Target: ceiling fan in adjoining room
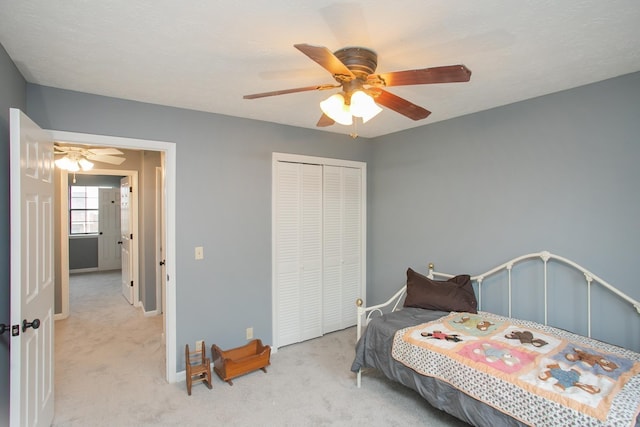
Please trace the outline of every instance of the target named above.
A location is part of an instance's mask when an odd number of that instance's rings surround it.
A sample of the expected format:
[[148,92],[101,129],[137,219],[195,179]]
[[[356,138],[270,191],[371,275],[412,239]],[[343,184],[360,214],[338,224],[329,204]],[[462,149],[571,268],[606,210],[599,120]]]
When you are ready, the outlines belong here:
[[74,183],[75,181],[75,172],[81,171],[87,171],[92,169],[95,164],[91,161],[106,163],[114,165],[120,165],[127,159],[117,156],[125,154],[116,148],[88,148],[64,145],[56,143],[54,145],[54,155],[61,156],[55,160],[55,165],[59,168],[74,173]]
[[330,72],[338,84],[324,84],[255,94],[245,95],[243,99],[252,99],[315,90],[329,90],[341,87],[341,92],[332,95],[320,103],[322,115],[317,123],[318,128],[336,124],[350,125],[354,123],[353,117],[359,117],[365,123],[381,111],[379,104],[405,116],[413,120],[425,119],[431,112],[383,89],[385,87],[425,84],[464,82],[470,81],[471,71],[463,65],[454,65],[374,74],[377,66],[377,54],[368,48],[360,47],[348,47],[332,52],[326,47],[303,44],[295,44],[296,48]]

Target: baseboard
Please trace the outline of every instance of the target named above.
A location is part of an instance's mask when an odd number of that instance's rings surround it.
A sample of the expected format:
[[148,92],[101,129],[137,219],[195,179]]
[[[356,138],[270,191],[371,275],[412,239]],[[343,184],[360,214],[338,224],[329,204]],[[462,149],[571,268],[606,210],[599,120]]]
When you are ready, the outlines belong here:
[[55,313],[54,316],[54,321],[67,319],[69,317],[69,313],[63,314],[65,313]]
[[157,310],[146,311],[144,308],[144,306],[142,306],[143,314],[145,317],[149,317],[156,316],[160,314]]
[[136,307],[141,309],[143,312],[143,316],[146,317],[150,317],[160,315],[158,314],[162,314],[156,309],[148,311],[145,308],[144,304],[141,299],[136,306]]

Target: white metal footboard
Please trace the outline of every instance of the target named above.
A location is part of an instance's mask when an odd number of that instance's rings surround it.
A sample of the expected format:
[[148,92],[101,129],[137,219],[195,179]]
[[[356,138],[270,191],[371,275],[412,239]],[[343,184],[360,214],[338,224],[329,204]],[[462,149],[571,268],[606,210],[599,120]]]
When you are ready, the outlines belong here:
[[[597,283],[631,304],[640,315],[640,301],[636,300],[576,263],[565,258],[546,251],[542,251],[519,256],[481,274],[471,277],[472,282],[477,283],[478,289],[478,309],[482,310],[482,284],[485,279],[503,271],[507,271],[508,281],[508,317],[512,317],[512,268],[517,264],[524,261],[537,258],[541,259],[543,263],[544,309],[544,325],[548,324],[548,271],[547,267],[550,260],[555,260],[563,263],[582,273],[586,279],[587,297],[587,333],[591,338],[591,309],[592,301],[591,297],[592,283]],[[402,306],[406,291],[406,284],[384,303],[364,308],[362,299],[356,300],[357,310],[357,341],[361,338],[363,327],[367,325],[373,316],[395,311]],[[434,265],[430,262],[428,277],[432,279],[442,278],[449,279],[455,275],[434,271]],[[357,387],[361,386],[361,373],[360,370],[357,374]]]

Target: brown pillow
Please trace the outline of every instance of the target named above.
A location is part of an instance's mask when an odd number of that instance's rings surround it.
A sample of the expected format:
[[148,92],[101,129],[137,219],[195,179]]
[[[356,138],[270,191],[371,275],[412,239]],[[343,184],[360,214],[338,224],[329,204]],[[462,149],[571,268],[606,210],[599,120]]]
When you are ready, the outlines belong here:
[[413,307],[443,311],[451,311],[477,313],[477,302],[476,298],[469,275],[459,275],[445,281],[432,280],[420,274],[409,268],[407,271],[407,293],[404,304],[405,307]]

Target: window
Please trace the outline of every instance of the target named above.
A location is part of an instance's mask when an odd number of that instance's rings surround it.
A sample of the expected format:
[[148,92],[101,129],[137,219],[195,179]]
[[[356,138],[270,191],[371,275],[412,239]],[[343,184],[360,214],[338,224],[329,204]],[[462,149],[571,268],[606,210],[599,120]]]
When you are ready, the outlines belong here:
[[95,234],[99,232],[99,187],[95,186],[70,186],[70,200],[69,204],[70,208],[70,235]]

